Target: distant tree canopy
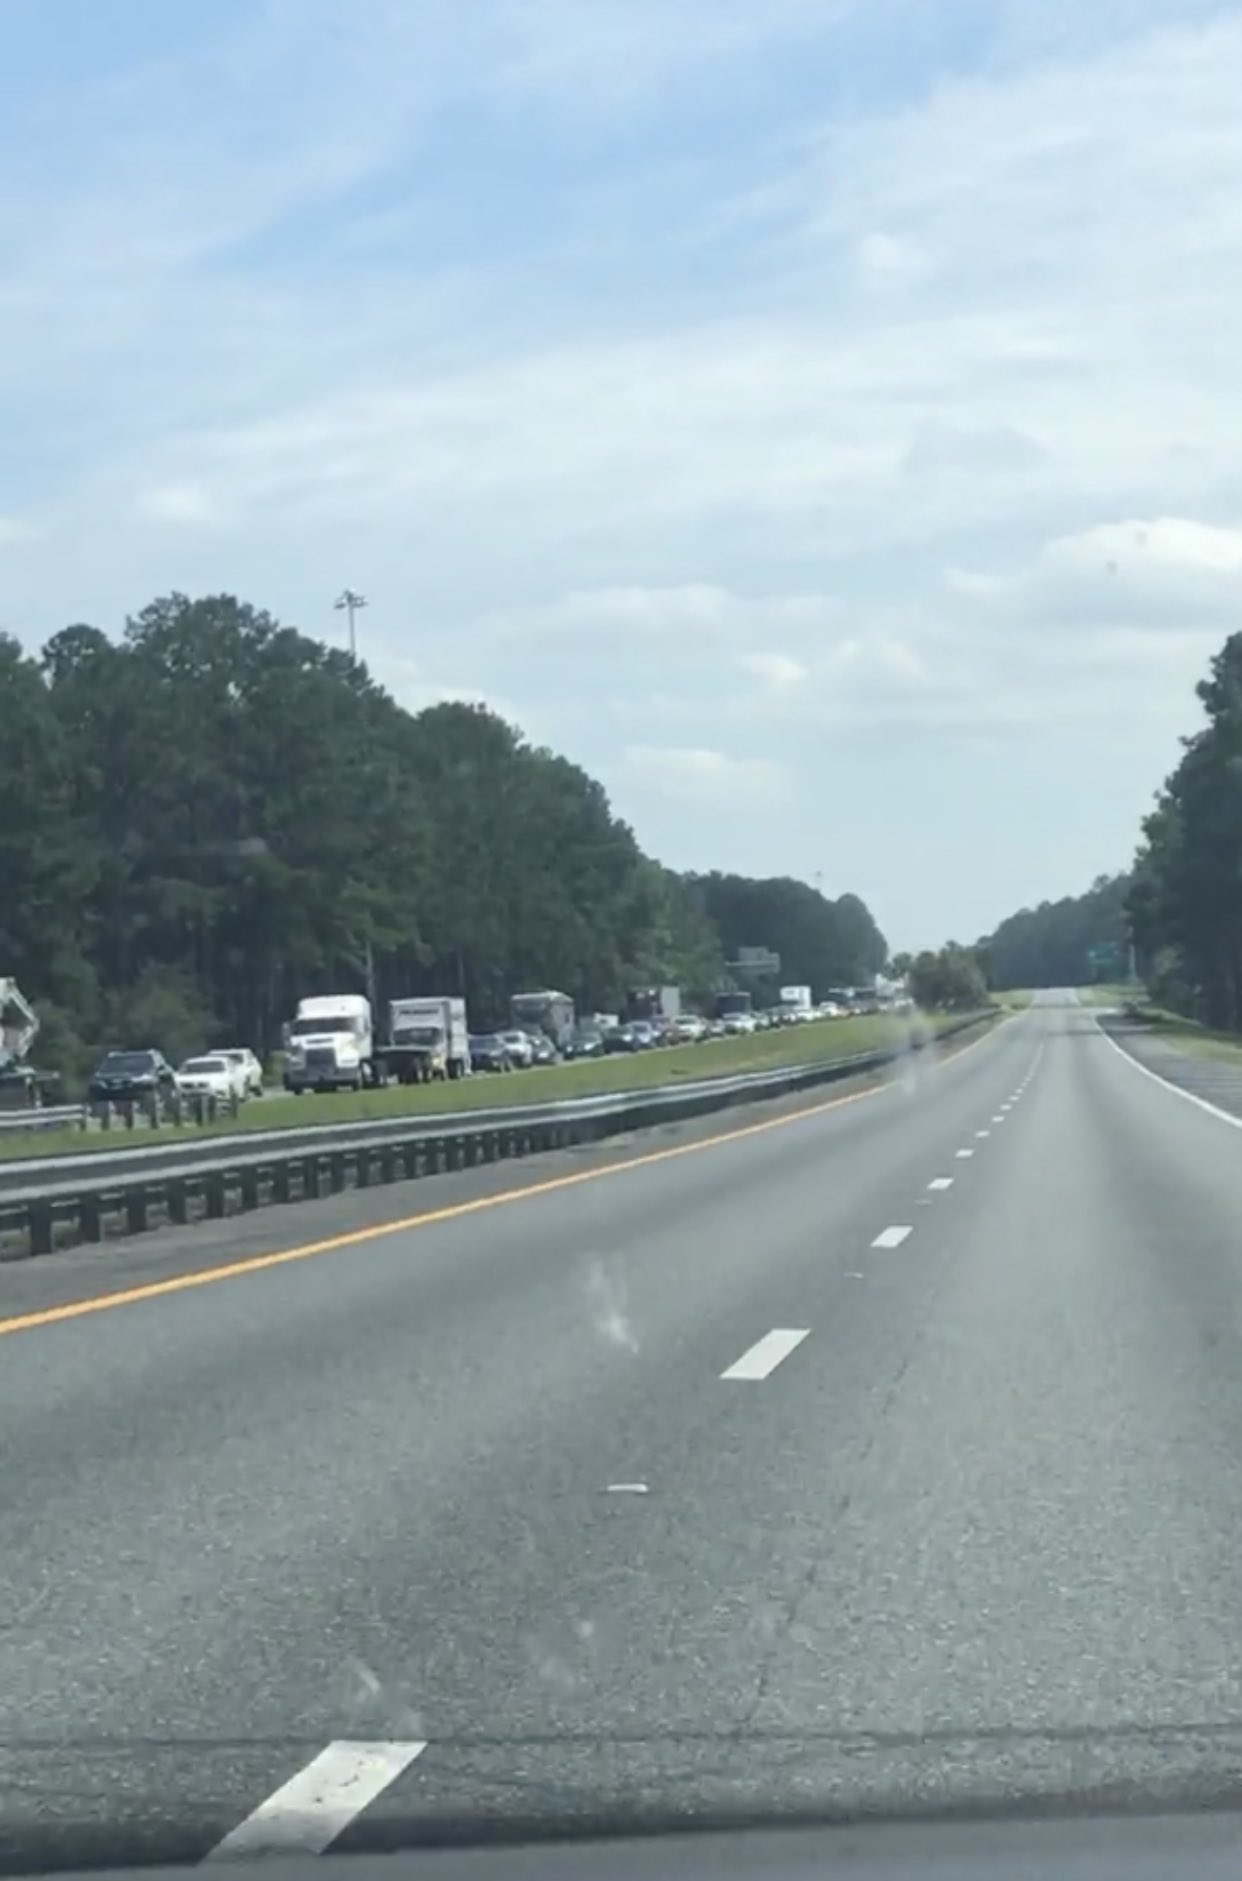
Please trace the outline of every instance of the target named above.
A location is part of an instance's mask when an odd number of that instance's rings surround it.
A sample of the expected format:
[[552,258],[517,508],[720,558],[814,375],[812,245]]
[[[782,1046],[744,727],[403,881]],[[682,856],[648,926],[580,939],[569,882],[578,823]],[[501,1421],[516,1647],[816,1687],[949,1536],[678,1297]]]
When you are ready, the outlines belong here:
[[[990,985],[996,990],[1080,985],[1102,978],[1117,979],[1128,953],[1129,933],[1126,907],[1130,876],[1099,877],[1085,894],[1021,910],[1003,921],[994,932],[976,945]],[[1112,966],[1103,965],[1111,950]]]
[[229,596],[160,598],[128,622],[119,644],[85,624],[64,628],[35,659],[0,636],[0,971],[14,976],[41,1012],[40,1059],[70,1072],[111,1041],[152,1042],[175,1056],[214,1039],[273,1046],[298,997],[321,990],[464,993],[480,1024],[501,1018],[512,990],[557,985],[587,1006],[617,1007],[631,986],[670,982],[704,994],[718,987],[738,943],[777,949],[785,977],[816,985],[860,978],[884,964],[885,944],[863,903],[849,894],[832,903],[802,883],[677,875],[645,855],[596,780],[481,707],[448,703],[411,716],[355,662]]
[[780,968],[774,978],[789,984],[809,984],[820,997],[830,987],[868,982],[887,962],[887,945],[864,903],[849,893],[834,901],[794,878],[758,879],[715,873],[687,878],[688,887],[723,946],[726,959],[736,960],[744,947],[765,947],[779,956]]

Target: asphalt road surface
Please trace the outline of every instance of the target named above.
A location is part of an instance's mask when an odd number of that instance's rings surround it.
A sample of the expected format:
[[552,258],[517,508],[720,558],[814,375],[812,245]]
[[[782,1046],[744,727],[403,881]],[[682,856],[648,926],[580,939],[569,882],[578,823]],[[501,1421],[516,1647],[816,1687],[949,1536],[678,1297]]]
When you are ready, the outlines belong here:
[[953,1057],[911,1060],[888,1085],[402,1189],[0,1270],[0,1561],[0,1864],[8,1869],[289,1849],[342,1851],[527,1830],[906,1812],[1237,1803],[1242,1766],[1242,1146],[1239,1129],[1137,1069],[1069,996],[1050,996]]

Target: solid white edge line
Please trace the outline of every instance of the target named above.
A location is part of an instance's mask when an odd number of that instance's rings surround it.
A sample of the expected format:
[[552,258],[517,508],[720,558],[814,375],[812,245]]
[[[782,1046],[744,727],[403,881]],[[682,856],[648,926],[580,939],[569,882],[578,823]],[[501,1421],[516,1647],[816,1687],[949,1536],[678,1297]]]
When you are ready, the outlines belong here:
[[908,1225],[894,1225],[885,1228],[874,1238],[871,1244],[873,1248],[891,1249],[900,1246],[912,1232],[912,1227]]
[[784,1359],[808,1337],[809,1329],[778,1329],[770,1331],[742,1354],[736,1361],[720,1374],[722,1380],[762,1381],[768,1377]]
[[953,1177],[938,1177],[931,1180],[927,1185],[930,1190],[939,1191],[946,1190],[953,1185]]
[[1184,1100],[1235,1129],[1242,1129],[1242,1120],[1219,1108],[1207,1100],[1178,1086],[1147,1067],[1117,1044],[1100,1024],[1097,1018],[1094,1022],[1100,1034],[1123,1061],[1164,1090]]
[[204,1860],[243,1858],[272,1852],[295,1851],[319,1854],[426,1749],[426,1741],[363,1741],[335,1740],[272,1794],[210,1850]]

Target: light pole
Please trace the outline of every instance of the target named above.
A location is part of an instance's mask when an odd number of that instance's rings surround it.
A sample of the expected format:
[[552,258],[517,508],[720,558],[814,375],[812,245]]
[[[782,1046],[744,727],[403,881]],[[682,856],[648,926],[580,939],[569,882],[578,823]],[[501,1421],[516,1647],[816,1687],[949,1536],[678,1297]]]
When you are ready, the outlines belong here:
[[356,613],[367,606],[366,596],[346,587],[333,605],[337,611],[346,611],[348,616],[349,640],[351,659],[357,660],[355,619]]

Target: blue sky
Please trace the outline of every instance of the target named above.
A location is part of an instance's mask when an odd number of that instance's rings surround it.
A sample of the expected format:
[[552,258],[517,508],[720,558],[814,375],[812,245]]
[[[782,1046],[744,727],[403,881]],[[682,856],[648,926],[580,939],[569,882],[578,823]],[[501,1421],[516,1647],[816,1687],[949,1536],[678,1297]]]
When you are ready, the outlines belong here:
[[378,677],[406,704],[480,697],[599,775],[647,848],[676,866],[793,873],[866,896],[896,946],[974,937],[1019,903],[1076,890],[1130,858],[1141,815],[1194,719],[1193,683],[1242,612],[1242,113],[1242,5],[1189,0],[545,0],[0,0],[0,624],[33,648],[71,619],[113,630],[157,592],[230,590],[325,639],[342,634],[331,600],[347,582],[368,594],[362,646]]

